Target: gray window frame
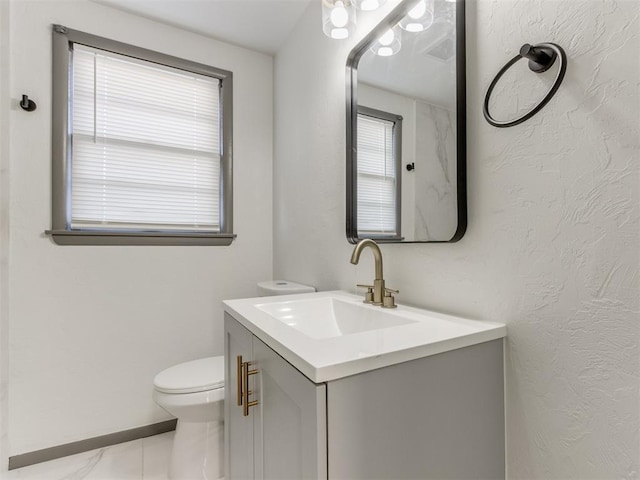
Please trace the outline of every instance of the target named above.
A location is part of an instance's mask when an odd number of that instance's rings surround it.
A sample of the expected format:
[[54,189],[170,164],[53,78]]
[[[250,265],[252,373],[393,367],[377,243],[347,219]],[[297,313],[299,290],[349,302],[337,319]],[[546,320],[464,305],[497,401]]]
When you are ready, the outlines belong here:
[[[357,106],[356,122],[359,115],[370,117],[391,122],[394,124],[393,129],[393,138],[394,146],[393,151],[396,174],[396,186],[395,190],[396,202],[395,216],[396,222],[396,235],[390,235],[366,233],[361,234],[357,226],[357,195],[354,196],[355,210],[356,214],[355,219],[356,229],[356,233],[359,239],[368,238],[381,242],[390,241],[398,241],[404,239],[401,232],[401,223],[402,173],[401,169],[402,159],[402,128],[403,116],[361,105]],[[357,171],[357,150],[356,153],[356,185],[358,176]]]
[[[46,231],[57,245],[208,245],[223,246],[230,245],[236,236],[233,232],[232,138],[233,118],[233,77],[232,72],[78,31],[59,25],[53,25],[52,158],[52,229]],[[222,109],[220,210],[221,224],[219,233],[205,233],[188,231],[146,230],[122,230],[72,229],[70,223],[71,200],[70,195],[72,160],[71,156],[70,101],[72,84],[71,59],[75,43],[95,48],[219,79],[221,104]]]

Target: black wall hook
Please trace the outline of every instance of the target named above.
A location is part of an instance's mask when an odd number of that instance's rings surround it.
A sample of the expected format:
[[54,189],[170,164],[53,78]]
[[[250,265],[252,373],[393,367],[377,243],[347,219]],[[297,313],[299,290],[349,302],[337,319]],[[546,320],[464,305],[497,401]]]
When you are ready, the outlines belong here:
[[557,53],[551,48],[543,46],[533,46],[527,43],[522,46],[519,53],[521,57],[527,58],[529,61],[528,65],[530,70],[537,73],[541,73],[547,71],[554,63],[557,57]]
[[34,111],[36,110],[37,106],[35,102],[33,100],[29,99],[27,95],[22,95],[22,99],[19,105],[24,110],[29,112]]

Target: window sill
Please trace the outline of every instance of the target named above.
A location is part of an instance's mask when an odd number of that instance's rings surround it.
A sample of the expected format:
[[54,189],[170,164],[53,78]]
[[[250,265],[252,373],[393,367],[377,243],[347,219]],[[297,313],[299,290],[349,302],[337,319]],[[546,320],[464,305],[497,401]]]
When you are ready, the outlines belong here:
[[117,232],[50,230],[44,232],[50,236],[55,243],[59,245],[145,245],[168,246],[229,246],[236,237],[235,234],[186,233],[158,232]]
[[355,243],[360,240],[365,239],[370,239],[376,242],[381,243],[386,243],[401,242],[405,240],[405,237],[401,236],[378,236],[371,234],[359,233]]

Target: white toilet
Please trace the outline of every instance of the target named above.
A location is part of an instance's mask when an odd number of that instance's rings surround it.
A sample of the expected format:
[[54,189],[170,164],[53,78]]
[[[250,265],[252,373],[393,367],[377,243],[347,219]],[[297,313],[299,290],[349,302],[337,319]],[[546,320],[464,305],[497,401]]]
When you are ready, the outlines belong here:
[[218,479],[223,477],[223,451],[224,411],[223,407],[224,393],[224,356],[215,356],[179,364],[162,371],[155,377],[153,397],[156,403],[178,419],[169,466],[168,477],[173,480]]
[[[224,390],[224,378],[225,372],[223,356],[214,356],[179,364],[162,371],[155,377],[153,397],[156,403],[178,419],[171,455],[168,476],[172,480],[210,480],[223,478]],[[315,287],[284,281],[276,280],[258,283],[258,291],[261,296],[279,295],[315,292]]]

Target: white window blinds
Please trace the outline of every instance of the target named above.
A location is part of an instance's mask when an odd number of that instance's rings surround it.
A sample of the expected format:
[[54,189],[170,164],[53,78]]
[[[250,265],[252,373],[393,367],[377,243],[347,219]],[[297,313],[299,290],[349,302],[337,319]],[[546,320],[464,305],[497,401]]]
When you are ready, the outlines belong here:
[[218,79],[76,44],[72,55],[72,109],[71,228],[88,229],[175,230],[210,232],[220,232],[220,121],[220,87]]
[[359,234],[366,234],[388,236],[396,236],[397,215],[396,200],[397,196],[396,163],[394,156],[393,134],[394,122],[365,115],[358,113],[357,140],[357,224]]

